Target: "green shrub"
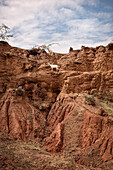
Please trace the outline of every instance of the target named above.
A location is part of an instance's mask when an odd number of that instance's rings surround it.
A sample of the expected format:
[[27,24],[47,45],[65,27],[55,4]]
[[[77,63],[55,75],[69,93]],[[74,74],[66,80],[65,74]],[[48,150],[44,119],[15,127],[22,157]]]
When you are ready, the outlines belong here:
[[94,95],[85,95],[85,99],[86,99],[88,105],[90,105],[95,106],[96,104],[96,102],[94,98]]
[[113,114],[113,108],[106,103],[105,102],[101,102],[101,106],[109,113]]

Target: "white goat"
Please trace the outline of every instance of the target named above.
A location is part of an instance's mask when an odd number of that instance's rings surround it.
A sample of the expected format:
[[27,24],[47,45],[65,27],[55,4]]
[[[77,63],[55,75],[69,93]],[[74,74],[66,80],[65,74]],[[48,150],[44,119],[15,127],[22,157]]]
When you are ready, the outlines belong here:
[[59,67],[58,69],[59,66],[58,65],[54,65],[49,63],[48,64],[51,68],[52,70],[56,69],[54,70],[59,71]]

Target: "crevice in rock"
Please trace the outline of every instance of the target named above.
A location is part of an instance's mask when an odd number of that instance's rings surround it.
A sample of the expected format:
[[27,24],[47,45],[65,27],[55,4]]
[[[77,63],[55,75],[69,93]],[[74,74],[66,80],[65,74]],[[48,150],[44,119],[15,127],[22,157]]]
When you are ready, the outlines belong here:
[[6,113],[7,123],[8,133],[10,133],[9,120],[9,113],[10,101],[7,101],[6,104]]

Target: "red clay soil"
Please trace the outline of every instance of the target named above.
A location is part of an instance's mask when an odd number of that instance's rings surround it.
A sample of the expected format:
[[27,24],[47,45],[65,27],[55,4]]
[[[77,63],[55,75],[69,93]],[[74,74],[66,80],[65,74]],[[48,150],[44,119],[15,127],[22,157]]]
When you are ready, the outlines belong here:
[[[21,49],[15,47],[11,47],[8,43],[0,41],[0,46],[0,169],[52,169],[66,170],[83,169],[113,169],[113,63],[113,43],[108,44],[106,47],[100,46],[95,48],[89,47],[83,47],[79,50],[75,50],[71,49],[68,54],[58,54],[56,53],[50,54],[40,49],[35,49],[34,51]],[[49,63],[59,65],[59,71],[52,70],[48,64]]]

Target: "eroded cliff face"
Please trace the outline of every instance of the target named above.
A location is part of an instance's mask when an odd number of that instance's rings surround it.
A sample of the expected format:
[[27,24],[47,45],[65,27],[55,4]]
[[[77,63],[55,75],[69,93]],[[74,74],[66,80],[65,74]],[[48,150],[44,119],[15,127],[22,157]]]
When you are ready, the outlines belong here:
[[[112,138],[113,130],[113,43],[108,44],[106,47],[100,46],[95,48],[89,47],[83,47],[79,50],[72,50],[67,54],[60,54],[54,53],[51,55],[42,50],[38,49],[34,51],[21,49],[15,47],[11,47],[7,42],[0,42],[0,123],[0,134],[5,133],[9,135],[13,139],[24,141],[28,141],[37,142],[45,150],[50,153],[59,153],[64,159],[67,158],[73,162],[72,168],[83,168],[90,169],[112,167],[113,163],[113,136]],[[52,70],[48,64],[49,63],[59,65],[59,71]],[[52,167],[48,167],[48,169]]]

